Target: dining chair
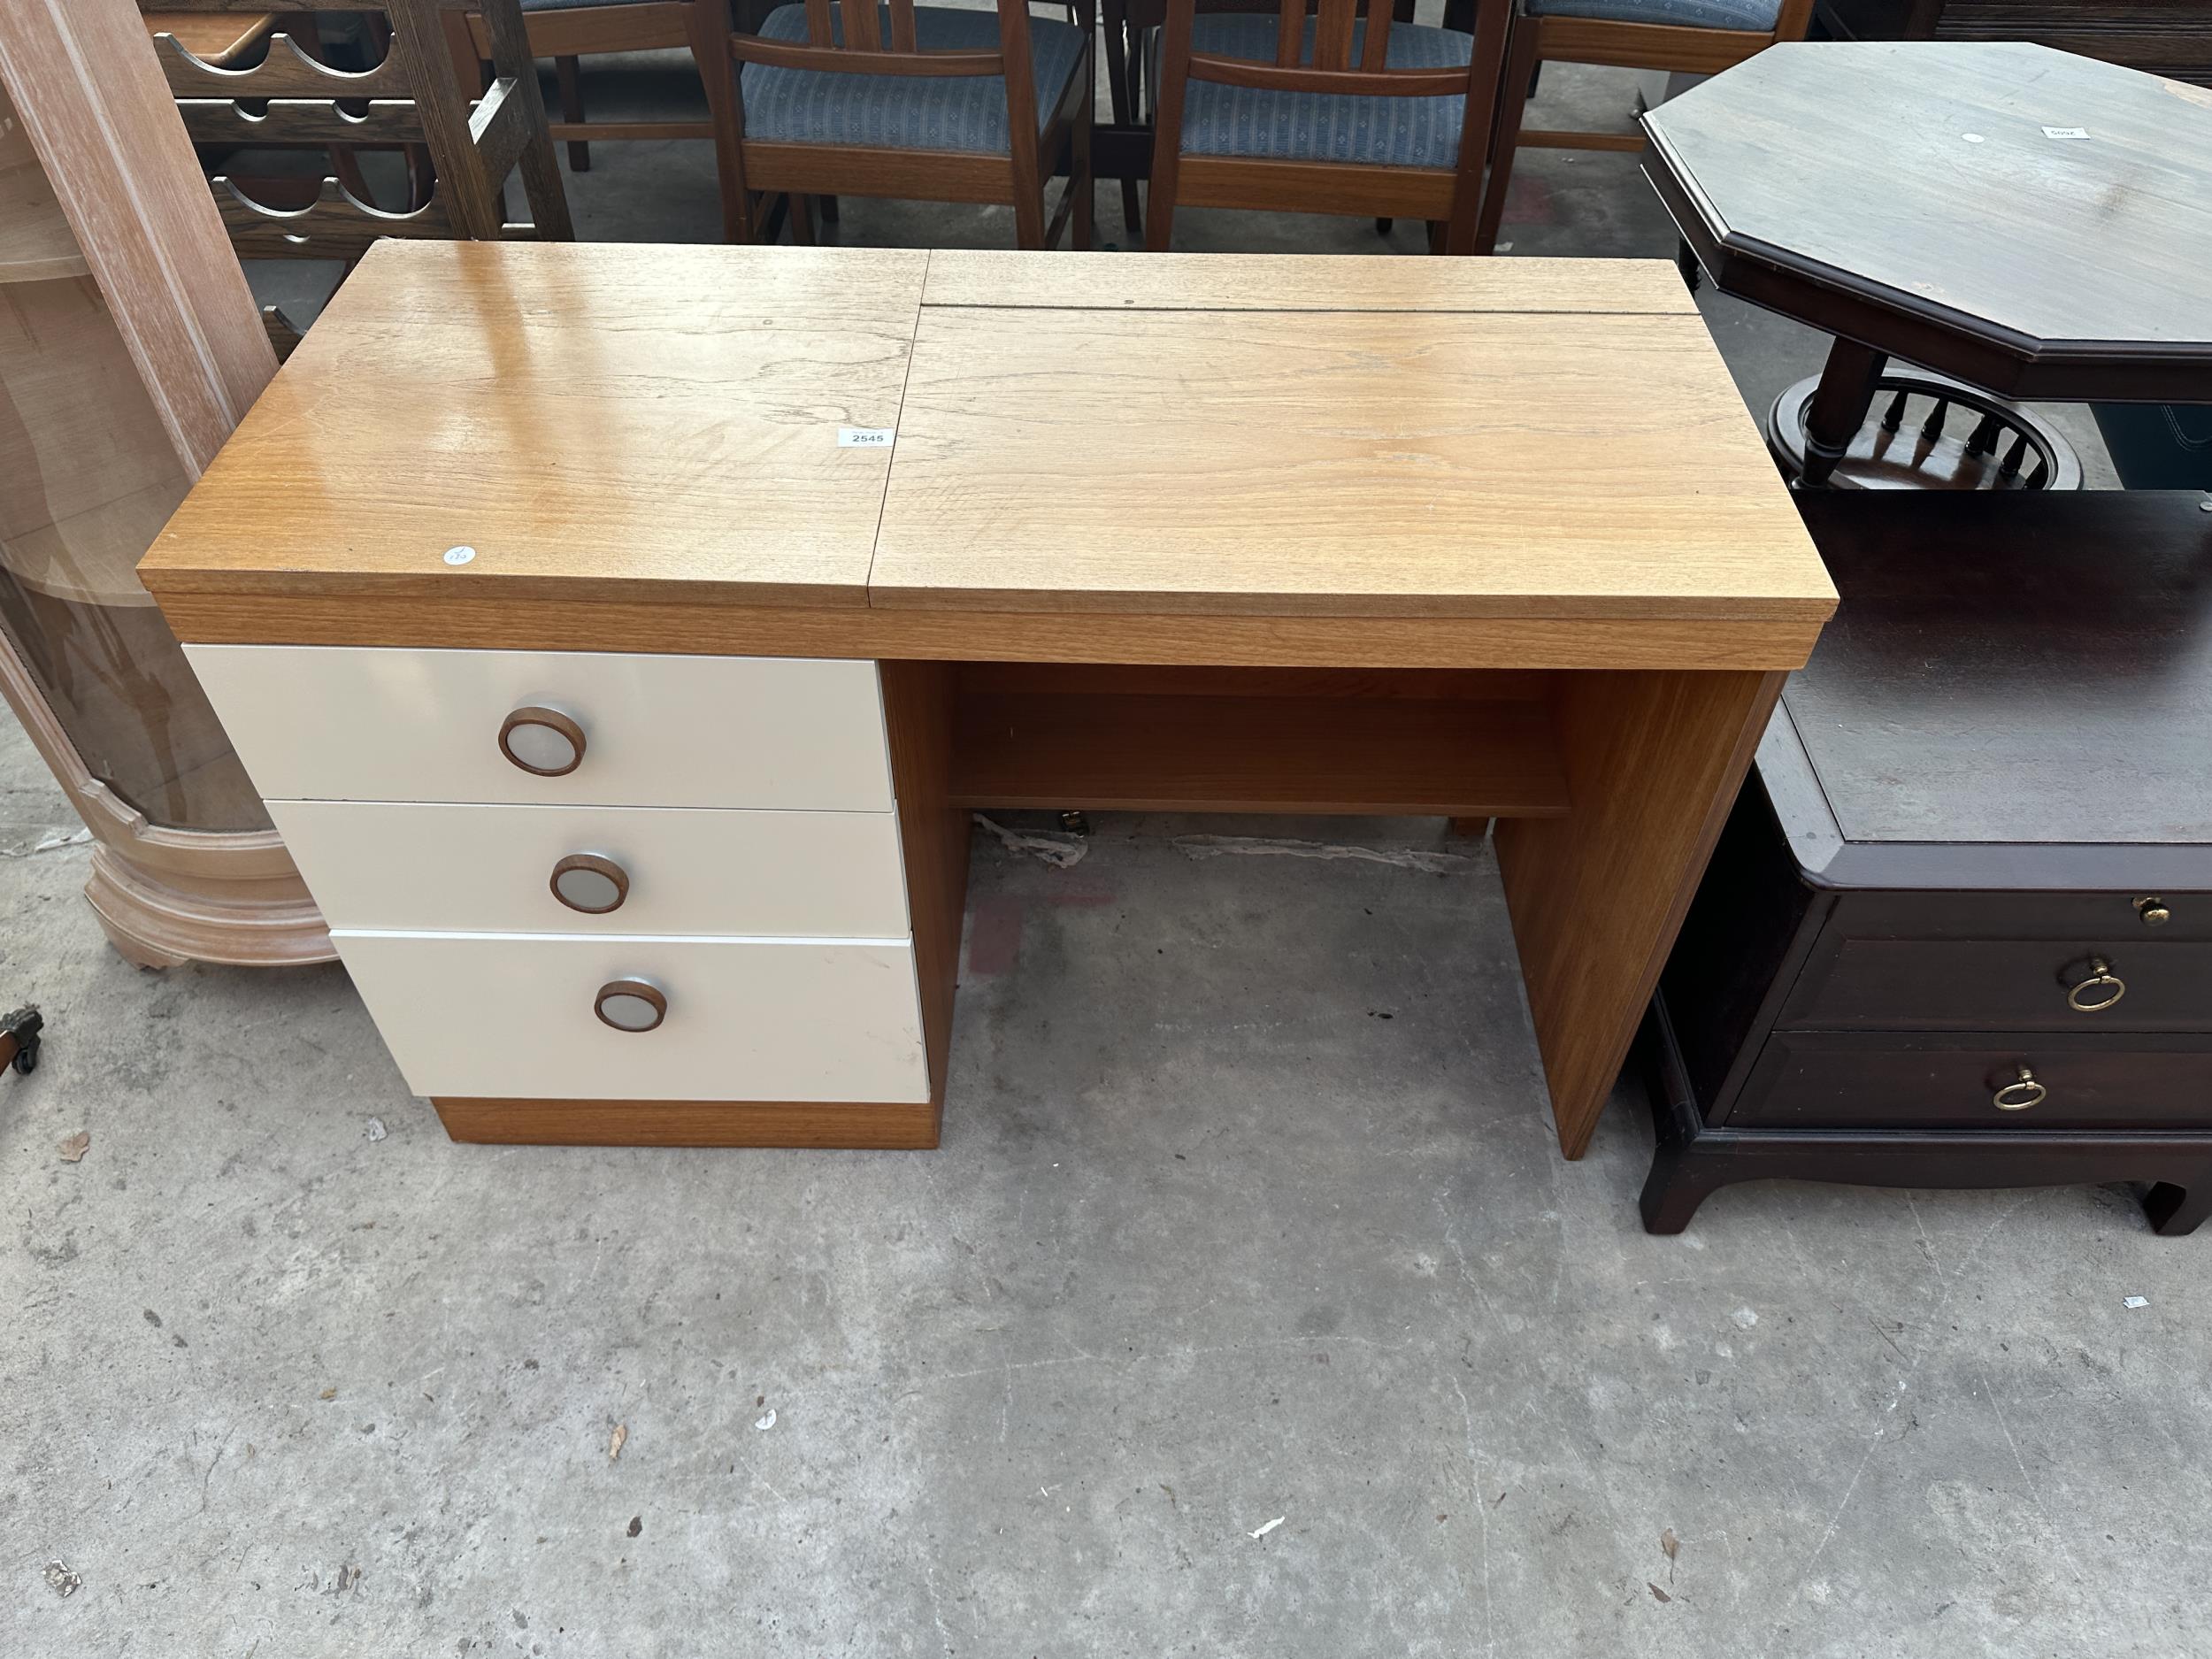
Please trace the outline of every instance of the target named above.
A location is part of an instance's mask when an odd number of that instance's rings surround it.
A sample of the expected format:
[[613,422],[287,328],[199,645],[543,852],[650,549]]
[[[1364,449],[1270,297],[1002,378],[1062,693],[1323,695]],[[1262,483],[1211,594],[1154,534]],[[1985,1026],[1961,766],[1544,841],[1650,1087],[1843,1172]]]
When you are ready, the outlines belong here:
[[[533,54],[554,61],[561,118],[550,127],[555,142],[565,143],[571,173],[589,171],[591,142],[711,140],[717,135],[710,105],[718,90],[714,76],[733,23],[732,0],[520,0]],[[586,111],[580,60],[584,56],[672,50],[689,53],[710,103],[706,119],[589,120]],[[455,13],[447,25],[449,49],[467,85],[475,74],[489,73],[489,34],[482,18]],[[734,240],[732,185],[721,180],[726,236]]]
[[1675,73],[1713,74],[1745,60],[1778,42],[1803,40],[1812,19],[1816,0],[1514,0],[1488,181],[1476,246],[1483,253],[1494,251],[1517,148],[1527,146],[1636,152],[1644,145],[1640,134],[1523,130],[1524,113],[1541,64],[1556,61]]
[[1479,0],[1471,33],[1399,22],[1383,0],[1280,0],[1273,13],[1197,12],[1198,0],[1169,0],[1158,53],[1155,144],[1146,215],[1148,248],[1168,250],[1179,204],[1425,219],[1432,251],[1463,253],[1473,250],[1509,0]]
[[[770,11],[757,31],[731,34],[729,95],[715,104],[721,121],[722,165],[734,182],[744,240],[761,230],[766,197],[787,196],[795,241],[813,240],[810,198],[848,196],[1011,204],[1018,248],[1048,249],[1069,229],[1078,249],[1091,242],[1094,0],[1078,0],[1078,22],[1030,16],[1029,0],[998,0],[995,12],[918,5],[911,0],[803,0]],[[1048,216],[1046,186],[1065,160],[1069,183]]]

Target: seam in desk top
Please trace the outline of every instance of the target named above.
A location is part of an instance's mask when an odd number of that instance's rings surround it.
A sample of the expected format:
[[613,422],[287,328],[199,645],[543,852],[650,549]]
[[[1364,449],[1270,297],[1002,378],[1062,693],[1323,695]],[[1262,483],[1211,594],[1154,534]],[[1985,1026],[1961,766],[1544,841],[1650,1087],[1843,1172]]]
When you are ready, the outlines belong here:
[[1221,304],[1171,305],[1156,304],[1086,305],[1062,302],[973,301],[933,301],[925,298],[919,310],[1046,310],[1108,314],[1225,315],[1329,315],[1585,317],[1685,319],[1699,316],[1695,311],[1440,307],[1409,308],[1401,306],[1338,304],[1303,306],[1235,306]]
[[917,303],[910,333],[909,353],[894,422],[892,447],[883,472],[879,505],[879,518],[871,542],[870,563],[863,585],[864,609],[873,607],[873,579],[876,564],[880,556],[882,526],[887,510],[889,485],[896,462],[904,408],[918,342],[918,330],[926,308],[922,296],[926,295],[930,267],[933,258],[933,250],[926,250],[920,284],[917,290]]

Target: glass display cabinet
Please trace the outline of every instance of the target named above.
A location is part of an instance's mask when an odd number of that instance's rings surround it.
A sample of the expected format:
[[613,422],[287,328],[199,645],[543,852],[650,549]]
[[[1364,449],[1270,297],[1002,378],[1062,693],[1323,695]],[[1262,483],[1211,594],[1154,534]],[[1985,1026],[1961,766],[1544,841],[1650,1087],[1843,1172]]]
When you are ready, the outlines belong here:
[[[166,96],[137,108],[177,126],[173,142],[137,142],[98,106],[136,96],[141,74],[159,75],[130,0],[90,0],[65,23],[35,21],[44,8],[0,4],[0,689],[96,840],[87,895],[117,950],[142,967],[199,961],[267,965],[331,959],[327,935],[257,797],[159,611],[134,573],[138,560],[274,364],[243,282]],[[101,55],[98,31],[127,21],[144,65]],[[70,73],[39,58],[47,48],[86,68]],[[190,170],[183,179],[159,176],[165,164]]]

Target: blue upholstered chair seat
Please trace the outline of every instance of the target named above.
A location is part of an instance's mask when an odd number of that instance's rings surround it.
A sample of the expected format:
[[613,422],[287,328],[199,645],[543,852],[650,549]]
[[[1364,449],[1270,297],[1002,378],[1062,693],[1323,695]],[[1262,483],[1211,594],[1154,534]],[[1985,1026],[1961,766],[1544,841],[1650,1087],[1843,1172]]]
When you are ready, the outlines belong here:
[[[1385,96],[1256,90],[1192,78],[1187,87],[1181,149],[1185,154],[1451,169],[1456,165],[1464,111],[1463,96]],[[1274,62],[1279,26],[1275,17],[1263,14],[1206,13],[1194,19],[1193,47],[1194,53]],[[1471,59],[1472,37],[1460,32],[1395,22],[1387,35],[1386,63],[1394,70],[1466,65]],[[1356,65],[1363,48],[1365,21],[1356,23],[1351,57]],[[1316,19],[1306,22],[1303,61],[1311,61]]]
[[1765,32],[1776,27],[1781,0],[1526,0],[1527,9],[1534,14],[1578,17],[1616,21]]
[[[1002,154],[1010,152],[1004,78],[1000,76],[906,76],[788,69],[753,64],[743,66],[741,82],[746,139],[752,141]],[[1080,29],[1062,20],[1032,16],[1030,26],[1038,118],[1041,133],[1079,67],[1086,42]],[[996,12],[916,7],[916,43],[923,50],[988,50],[999,48],[999,22]],[[769,40],[804,42],[808,34],[803,4],[777,7],[764,21],[758,33]],[[891,39],[890,13],[881,11],[882,36]],[[834,39],[842,42],[841,7]]]

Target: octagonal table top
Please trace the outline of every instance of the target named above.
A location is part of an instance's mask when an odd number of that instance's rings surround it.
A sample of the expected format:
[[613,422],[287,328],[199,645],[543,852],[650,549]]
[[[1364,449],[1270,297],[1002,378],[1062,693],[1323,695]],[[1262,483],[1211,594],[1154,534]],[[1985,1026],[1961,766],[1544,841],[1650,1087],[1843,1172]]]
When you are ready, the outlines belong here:
[[2008,395],[2212,401],[2212,91],[2025,42],[1831,42],[1777,45],[1650,112],[1646,169],[1721,288]]

